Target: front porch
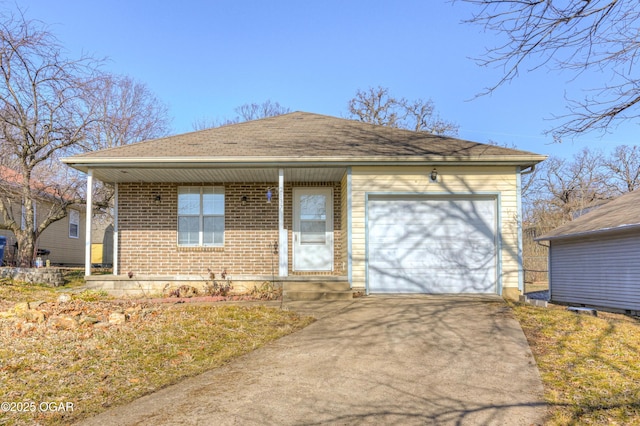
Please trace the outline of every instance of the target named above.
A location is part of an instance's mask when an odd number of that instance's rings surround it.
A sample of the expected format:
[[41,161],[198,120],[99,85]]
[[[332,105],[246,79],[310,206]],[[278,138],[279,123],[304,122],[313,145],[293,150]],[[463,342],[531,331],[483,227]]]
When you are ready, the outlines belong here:
[[[208,282],[230,280],[236,294],[248,293],[267,282],[282,289],[285,299],[296,300],[352,298],[351,273],[349,196],[350,172],[348,168],[266,169],[261,168],[233,169],[202,167],[187,171],[183,169],[160,170],[138,169],[89,169],[89,183],[91,188],[93,176],[105,181],[115,181],[113,275],[91,276],[91,264],[85,264],[87,286],[117,295],[158,295],[184,285],[204,289]],[[90,247],[87,243],[87,259],[91,258]]]

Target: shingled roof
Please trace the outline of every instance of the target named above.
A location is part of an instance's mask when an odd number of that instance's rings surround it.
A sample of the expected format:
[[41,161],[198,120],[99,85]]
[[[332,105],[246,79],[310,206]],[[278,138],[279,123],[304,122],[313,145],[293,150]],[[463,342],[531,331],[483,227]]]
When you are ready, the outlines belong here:
[[263,163],[283,161],[300,162],[340,162],[344,163],[405,161],[409,160],[440,161],[508,162],[528,166],[541,161],[546,157],[537,154],[443,136],[369,124],[357,121],[304,112],[294,112],[289,114],[162,138],[74,156],[62,161],[79,168],[83,165],[105,165],[120,162],[129,163],[182,163],[192,161],[219,163]]
[[570,238],[597,233],[606,232],[619,231],[627,229],[640,229],[640,189],[623,195],[584,215],[573,221],[567,223],[536,239],[537,240],[552,240],[564,238]]

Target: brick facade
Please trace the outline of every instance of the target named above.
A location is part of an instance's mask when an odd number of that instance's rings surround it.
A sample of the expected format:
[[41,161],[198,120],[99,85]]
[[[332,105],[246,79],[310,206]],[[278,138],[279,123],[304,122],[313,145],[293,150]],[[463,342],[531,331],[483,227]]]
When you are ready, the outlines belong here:
[[[209,268],[218,274],[225,268],[230,275],[278,275],[278,255],[273,253],[273,244],[278,241],[278,210],[277,189],[271,203],[266,203],[266,191],[268,187],[277,187],[277,184],[255,183],[204,183],[205,186],[225,186],[225,224],[224,247],[179,247],[177,243],[177,203],[178,187],[193,184],[155,183],[121,183],[118,190],[119,266],[121,275],[132,271],[135,275],[194,275],[207,277]],[[292,274],[292,188],[297,187],[332,187],[334,202],[334,272],[322,274],[346,275],[343,241],[342,216],[344,211],[341,207],[342,184],[338,182],[315,183],[286,183],[285,188],[285,228],[289,230],[289,273]],[[242,196],[247,196],[246,204],[242,205]]]

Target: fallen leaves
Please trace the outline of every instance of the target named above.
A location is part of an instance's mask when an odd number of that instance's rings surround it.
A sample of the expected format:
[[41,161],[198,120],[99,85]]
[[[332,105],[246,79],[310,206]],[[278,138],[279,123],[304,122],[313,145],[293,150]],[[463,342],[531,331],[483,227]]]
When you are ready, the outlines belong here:
[[[192,375],[198,374],[309,324],[311,318],[302,318],[295,313],[259,306],[249,307],[225,305],[159,304],[131,300],[89,302],[72,298],[69,302],[43,301],[18,306],[18,314],[15,310],[16,303],[0,303],[4,312],[14,313],[0,318],[0,401],[57,401],[74,403],[74,411],[38,413],[7,413],[8,424],[67,424],[115,405],[124,403]],[[42,313],[44,321],[29,315],[30,310]]]

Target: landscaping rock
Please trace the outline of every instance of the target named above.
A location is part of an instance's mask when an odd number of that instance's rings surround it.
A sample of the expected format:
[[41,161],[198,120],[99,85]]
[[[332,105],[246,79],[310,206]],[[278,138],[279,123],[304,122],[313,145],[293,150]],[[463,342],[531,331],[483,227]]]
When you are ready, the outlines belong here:
[[107,328],[111,326],[111,324],[107,322],[99,322],[95,324],[94,323],[94,328]]
[[34,309],[31,309],[26,311],[22,314],[22,318],[26,319],[28,321],[39,323],[43,323],[46,319],[46,315],[42,311]]
[[37,325],[31,322],[17,322],[16,326],[21,332],[26,333],[27,333],[37,328]]
[[71,301],[71,295],[64,293],[58,297],[58,302],[61,303],[65,303]]
[[57,287],[64,284],[64,279],[61,270],[57,268],[31,268],[9,267],[2,267],[0,270],[0,278],[9,278],[20,282],[43,284],[53,287]]
[[53,316],[49,318],[48,323],[50,327],[62,329],[67,329],[69,330],[78,328],[78,321],[74,318],[70,316],[64,315],[59,316]]
[[122,312],[117,311],[112,313],[109,316],[109,323],[115,325],[124,324],[126,321],[126,315]]
[[17,315],[16,316],[22,317],[22,316],[25,312],[29,310],[29,303],[27,302],[19,302],[21,303],[16,303],[13,308],[13,312]]
[[83,325],[86,324],[92,325],[98,323],[99,321],[96,317],[92,316],[82,316],[79,321],[79,324]]

